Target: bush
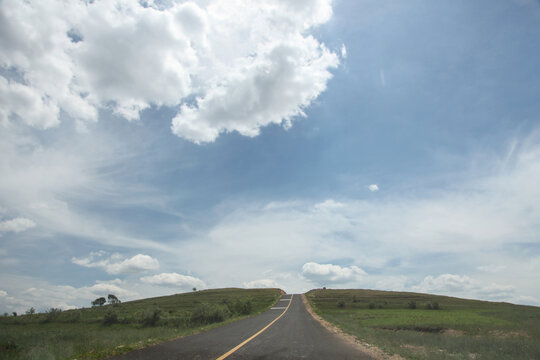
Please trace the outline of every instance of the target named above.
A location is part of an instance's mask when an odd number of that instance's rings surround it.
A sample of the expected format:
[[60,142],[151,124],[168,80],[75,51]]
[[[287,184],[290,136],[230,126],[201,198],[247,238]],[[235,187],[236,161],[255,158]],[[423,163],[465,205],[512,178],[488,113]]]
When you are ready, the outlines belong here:
[[190,317],[191,323],[202,325],[225,321],[232,314],[228,307],[228,306],[216,304],[208,304],[204,303],[195,308]]
[[337,303],[337,306],[340,308],[344,308],[345,306],[345,301],[341,300],[340,299]]
[[369,303],[369,309],[375,309],[376,307],[375,303],[374,302],[370,302],[372,303]]
[[[242,315],[249,315],[252,311],[252,303],[251,299],[247,298],[249,299],[236,299],[234,303],[233,310],[234,313]],[[230,307],[229,310],[231,310]]]
[[253,306],[251,298],[241,299],[238,298],[232,301],[229,297],[221,300],[221,304],[225,305],[228,309],[231,314],[246,315],[251,314]]
[[410,301],[408,305],[409,309],[416,309],[417,306],[415,301]]
[[81,311],[79,310],[74,310],[67,313],[65,313],[64,318],[66,322],[73,323],[79,322],[81,318]]
[[431,310],[432,310],[432,305],[433,304],[429,303],[426,305],[426,309]]
[[432,308],[435,310],[439,310],[440,308],[439,303],[437,302],[433,302],[432,304]]
[[356,295],[353,295],[352,300],[353,303],[355,303],[359,302],[359,300]]
[[8,340],[8,341],[1,343],[0,344],[0,353],[4,352],[1,350],[17,350],[18,348],[17,344],[13,341],[12,340]]
[[183,328],[189,328],[191,323],[190,322],[190,318],[187,318],[183,316],[178,316],[174,317],[169,317],[165,319],[162,319],[161,322],[165,325],[170,327]]
[[57,320],[60,315],[62,311],[61,309],[57,308],[50,308],[49,310],[45,312],[45,319],[42,321],[46,323],[51,322]]
[[144,326],[156,326],[159,321],[161,317],[162,310],[158,308],[154,308],[152,309],[148,309],[139,314],[139,322]]
[[[103,325],[111,325],[117,323],[118,323],[118,318],[117,314],[113,311],[109,310],[105,315],[103,321]],[[158,319],[159,321],[159,316]]]

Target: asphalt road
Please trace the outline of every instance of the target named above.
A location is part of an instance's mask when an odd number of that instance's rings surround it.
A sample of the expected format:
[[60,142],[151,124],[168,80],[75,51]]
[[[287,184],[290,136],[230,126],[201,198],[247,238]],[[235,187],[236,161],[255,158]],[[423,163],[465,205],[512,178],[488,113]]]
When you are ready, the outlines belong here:
[[260,315],[242,320],[202,333],[186,337],[114,357],[112,359],[134,360],[205,359],[297,359],[301,358],[312,359],[372,359],[369,356],[359,351],[355,347],[329,331],[317,322],[307,311],[300,295],[292,295],[288,294],[283,296],[273,308]]

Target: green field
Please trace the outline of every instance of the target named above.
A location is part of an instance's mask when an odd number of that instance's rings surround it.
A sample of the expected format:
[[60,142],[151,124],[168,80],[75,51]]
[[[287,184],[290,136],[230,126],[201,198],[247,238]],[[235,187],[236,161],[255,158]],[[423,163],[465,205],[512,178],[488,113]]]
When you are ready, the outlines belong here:
[[31,315],[0,317],[0,359],[97,359],[125,352],[208,329],[251,315],[264,311],[277,301],[281,294],[280,289],[229,289],[207,290],[146,299],[105,306]]
[[321,290],[310,290],[306,295],[315,312],[326,320],[366,343],[375,345],[390,354],[398,354],[407,359],[540,359],[540,308],[536,307],[462,299],[424,294],[367,290]]

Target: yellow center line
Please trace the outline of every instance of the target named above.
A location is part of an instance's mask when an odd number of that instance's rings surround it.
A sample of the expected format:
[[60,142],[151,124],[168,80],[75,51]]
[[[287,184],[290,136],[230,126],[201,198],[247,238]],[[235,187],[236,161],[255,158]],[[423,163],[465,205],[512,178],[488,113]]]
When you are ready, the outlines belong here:
[[288,305],[284,311],[275,319],[258,332],[238,345],[219,357],[215,360],[222,360],[226,358],[242,347],[249,342],[259,335],[267,329],[283,316],[288,310],[292,302],[293,295],[291,295],[290,301]]

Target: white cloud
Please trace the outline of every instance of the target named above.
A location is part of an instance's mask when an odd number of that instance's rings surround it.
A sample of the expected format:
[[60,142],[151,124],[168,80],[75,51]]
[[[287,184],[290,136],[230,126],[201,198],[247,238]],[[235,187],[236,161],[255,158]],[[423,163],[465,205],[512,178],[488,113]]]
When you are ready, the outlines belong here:
[[151,276],[143,277],[140,278],[141,281],[148,284],[155,285],[170,287],[188,288],[195,287],[199,289],[205,288],[206,284],[200,279],[192,276],[186,275],[182,275],[174,272],[172,273],[163,273]]
[[342,58],[346,58],[347,56],[347,49],[345,45],[346,44],[342,44],[341,51],[341,56]]
[[0,78],[0,123],[5,124],[20,120],[39,129],[58,126],[60,109],[79,121],[96,121],[99,108],[107,108],[130,120],[139,118],[141,111],[153,105],[181,108],[172,121],[172,131],[177,135],[197,143],[214,141],[221,132],[237,131],[246,136],[256,136],[262,127],[271,123],[290,125],[293,118],[304,115],[304,110],[324,90],[331,75],[329,70],[339,64],[338,56],[309,34],[313,28],[328,21],[332,15],[331,0],[318,0],[297,2],[279,1],[256,4],[248,0],[191,2],[144,6],[139,2],[124,0],[67,3],[55,0],[21,2],[14,0],[5,0],[0,5],[0,45],[3,50],[0,56],[0,64],[9,74]]
[[5,297],[9,294],[5,291],[3,290],[0,290],[0,297]]
[[108,274],[130,274],[144,272],[150,270],[154,270],[159,268],[159,264],[158,260],[148,255],[138,254],[128,259],[124,259],[118,254],[114,254],[108,258],[104,257],[106,253],[102,251],[98,252],[92,252],[87,258],[72,258],[72,263],[86,267],[96,267],[103,268]]
[[505,285],[493,283],[487,285],[482,283],[467,276],[462,276],[454,274],[443,274],[436,277],[429,275],[417,286],[413,286],[413,290],[428,293],[434,293],[457,296],[462,296],[472,298],[479,298],[497,300],[507,300],[515,297],[515,287],[512,285]]
[[307,262],[302,267],[302,276],[311,281],[319,285],[346,283],[358,280],[361,276],[366,274],[363,270],[356,266],[342,267],[338,265],[328,264],[320,264],[313,262]]
[[52,307],[64,309],[70,309],[82,306],[90,306],[91,301],[99,297],[114,294],[119,297],[121,301],[133,300],[139,295],[135,292],[126,288],[114,280],[112,281],[101,281],[91,285],[87,286],[76,287],[67,285],[54,285],[47,282],[32,278],[13,275],[2,274],[0,277],[3,284],[9,287],[5,296],[0,296],[0,308],[12,311],[23,312],[32,306],[39,311],[43,311]]
[[245,58],[242,67],[233,69],[219,79],[219,83],[208,88],[205,94],[197,99],[195,106],[183,105],[179,113],[173,120],[172,129],[175,134],[199,143],[214,141],[219,133],[237,131],[243,135],[252,137],[258,135],[261,127],[272,123],[290,126],[293,118],[297,116],[305,116],[303,109],[307,107],[326,87],[326,82],[332,77],[328,69],[337,66],[338,62],[336,55],[330,52],[313,38],[296,35],[288,39],[257,46],[253,50],[257,54],[252,58]]
[[418,285],[414,287],[414,289],[423,292],[460,292],[471,289],[473,287],[473,283],[472,279],[467,276],[461,276],[453,274],[443,274],[437,277],[429,276],[425,277],[423,281]]
[[260,279],[251,281],[248,282],[244,282],[243,285],[246,288],[280,288],[280,286],[275,280],[271,279]]
[[379,189],[378,185],[376,184],[372,184],[368,186],[368,189],[373,192],[378,191]]
[[316,204],[315,203],[314,208],[319,211],[330,211],[337,210],[344,207],[346,205],[344,204],[336,201],[332,199],[328,199],[321,203]]
[[[537,282],[535,276],[540,270],[540,258],[534,254],[537,242],[535,235],[540,225],[540,189],[536,183],[540,175],[540,150],[538,142],[520,145],[502,167],[496,158],[481,177],[476,173],[446,189],[418,194],[412,194],[393,189],[386,189],[392,196],[374,200],[328,199],[321,201],[273,201],[265,204],[245,202],[222,203],[216,210],[219,220],[206,232],[197,233],[193,240],[182,243],[183,254],[205,253],[205,260],[181,257],[183,263],[214,283],[236,285],[260,278],[277,278],[260,273],[262,269],[275,268],[275,264],[286,264],[278,271],[295,273],[307,262],[313,259],[338,259],[342,262],[360,264],[369,274],[356,283],[373,288],[409,290],[428,274],[453,273],[458,269],[467,271],[469,278],[479,282],[469,296],[493,300],[487,288],[482,294],[479,290],[491,283],[515,286],[514,296],[505,300],[522,301],[521,295],[540,298],[540,293],[533,284]],[[300,291],[314,285],[305,276],[279,281],[287,292]],[[218,265],[226,256],[230,265],[228,273],[221,272]],[[490,267],[489,264],[504,264],[505,269]],[[460,277],[453,282],[458,290],[459,281],[466,281]]]
[[31,220],[24,218],[13,218],[15,219],[0,221],[0,235],[4,232],[13,232],[18,233],[32,228],[37,225]]

